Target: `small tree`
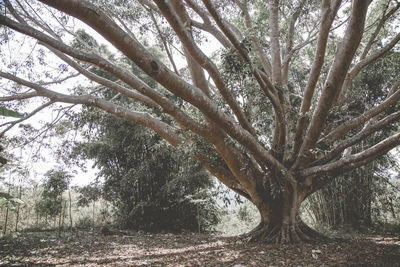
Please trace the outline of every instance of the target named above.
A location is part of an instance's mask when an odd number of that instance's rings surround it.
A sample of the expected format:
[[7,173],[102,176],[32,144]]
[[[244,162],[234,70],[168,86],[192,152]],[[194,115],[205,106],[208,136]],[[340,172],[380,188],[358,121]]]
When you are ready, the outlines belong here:
[[[17,215],[15,228],[16,232],[18,228],[19,210],[20,206],[23,202],[20,200],[21,196],[21,188],[20,186],[20,191],[19,198],[17,198],[11,195],[10,194],[11,185],[8,185],[8,193],[0,191],[0,206],[2,206],[6,208],[5,217],[5,224],[3,230],[3,234],[6,234],[7,229],[8,217],[9,210],[16,211]],[[23,115],[15,111],[9,109],[3,106],[0,106],[0,116],[9,117],[19,118],[23,118]],[[0,156],[0,170],[3,171],[3,167],[8,161],[6,158],[1,155]],[[2,145],[0,145],[0,152],[1,152],[5,151]]]
[[95,203],[100,199],[102,195],[102,191],[100,185],[97,183],[92,183],[88,185],[80,188],[78,188],[78,193],[80,194],[78,198],[78,206],[81,207],[87,207],[92,204],[92,225],[94,228],[95,224]]
[[61,221],[63,209],[63,194],[68,188],[72,177],[67,171],[60,169],[52,169],[45,173],[45,177],[42,184],[43,190],[41,195],[41,199],[37,202],[36,207],[37,211],[42,214],[46,216],[46,224],[47,222],[47,216],[54,217],[56,221],[57,216],[59,216],[59,228],[61,228]]

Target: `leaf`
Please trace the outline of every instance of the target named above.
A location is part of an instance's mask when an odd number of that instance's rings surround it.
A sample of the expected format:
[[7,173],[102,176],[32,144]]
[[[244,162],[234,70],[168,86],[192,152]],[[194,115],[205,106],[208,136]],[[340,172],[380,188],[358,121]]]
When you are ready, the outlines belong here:
[[13,195],[7,194],[9,193],[0,192],[0,206],[3,206],[8,208],[12,210],[13,211],[15,211],[15,208],[16,204],[23,204],[25,203],[21,200],[12,196]]
[[19,118],[23,118],[25,116],[15,111],[10,110],[4,107],[1,107],[0,105],[0,116],[11,117]]
[[7,163],[7,159],[5,159],[5,158],[0,156],[0,163],[1,165],[0,166],[5,165]]

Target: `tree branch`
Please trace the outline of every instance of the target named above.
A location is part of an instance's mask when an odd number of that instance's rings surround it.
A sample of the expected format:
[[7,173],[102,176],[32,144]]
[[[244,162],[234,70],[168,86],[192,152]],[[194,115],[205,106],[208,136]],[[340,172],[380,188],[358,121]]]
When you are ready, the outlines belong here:
[[195,11],[201,18],[203,21],[203,23],[199,23],[193,20],[191,20],[191,24],[195,27],[203,30],[211,34],[226,48],[230,48],[233,46],[232,45],[228,39],[214,26],[209,18],[209,14],[192,0],[185,0],[189,7]]
[[9,96],[0,97],[0,102],[4,102],[18,100],[22,100],[31,98],[41,96],[35,92],[30,92],[32,93],[21,94],[17,95]]
[[312,118],[303,142],[300,148],[298,156],[293,167],[294,168],[300,167],[308,164],[309,151],[316,143],[322,131],[324,123],[333,104],[335,95],[340,89],[343,83],[346,74],[362,37],[366,14],[368,9],[369,1],[354,0],[352,8],[350,22],[345,33],[344,38],[340,44],[339,44],[323,90]]
[[87,70],[71,59],[66,56],[62,53],[48,45],[45,44],[43,45],[51,51],[61,59],[80,73],[85,76],[91,80],[96,82],[104,86],[114,90],[126,96],[137,100],[150,106],[159,107],[157,103],[150,98],[120,85],[116,83],[104,78],[99,76],[94,73]]
[[400,40],[400,33],[398,33],[392,40],[376,53],[368,57],[363,59],[356,64],[346,76],[344,83],[341,89],[339,94],[337,94],[337,99],[338,105],[342,105],[343,104],[345,100],[345,96],[347,92],[347,89],[352,81],[358,74],[361,70],[370,64],[383,56],[389,52]]
[[191,57],[197,61],[203,68],[207,70],[221,94],[225,100],[232,110],[239,122],[242,127],[248,131],[253,135],[256,136],[255,131],[248,120],[237,102],[229,91],[224,82],[216,66],[198,47],[195,43],[193,39],[186,29],[183,22],[177,15],[171,7],[163,0],[155,0],[156,3],[163,14],[173,28],[176,33],[179,37],[183,45],[189,52]]
[[0,72],[0,77],[6,78],[24,86],[32,88],[41,96],[48,98],[53,102],[59,102],[75,104],[93,105],[97,107],[121,118],[141,124],[151,129],[156,132],[174,146],[177,146],[183,142],[183,139],[180,137],[175,129],[169,125],[157,119],[146,113],[133,111],[127,109],[102,99],[87,95],[82,96],[66,95],[47,89],[37,84],[25,80],[4,72]]
[[4,124],[0,125],[0,127],[2,127],[8,124],[10,124],[9,126],[0,133],[0,140],[5,134],[5,133],[11,129],[16,125],[30,118],[35,115],[42,110],[51,105],[55,102],[54,101],[50,101],[42,105],[22,118],[14,121],[8,122]]
[[155,26],[161,41],[164,47],[165,52],[166,52],[174,71],[177,75],[180,75],[172,55],[167,45],[167,43],[157,22],[151,9],[148,10],[148,11]]
[[383,27],[384,26],[386,21],[400,8],[400,3],[396,3],[398,4],[390,10],[387,14],[385,14],[389,3],[388,3],[376,28],[374,32],[370,37],[360,57],[360,61],[361,61],[366,57],[370,50],[374,42],[380,31]]
[[390,91],[393,92],[388,98],[377,106],[367,111],[363,114],[359,116],[344,123],[328,134],[320,140],[318,141],[318,145],[329,145],[336,140],[337,140],[351,130],[356,128],[363,124],[370,119],[380,114],[393,105],[397,103],[400,99],[400,78],[392,87]]
[[[255,34],[251,33],[251,38],[261,61],[261,63],[268,77],[272,77],[271,65],[267,58],[266,54],[264,52],[261,44],[259,39]],[[246,0],[241,4],[237,3],[238,5],[241,9],[244,14],[246,27],[251,32],[253,28],[252,23],[248,9],[248,1]]]
[[324,164],[332,160],[343,151],[347,148],[355,144],[359,143],[359,142],[375,132],[381,129],[385,126],[389,124],[400,120],[400,111],[393,113],[381,120],[368,126],[358,133],[352,137],[340,143],[336,147],[321,158],[312,163],[312,167],[313,166]]
[[400,144],[400,132],[389,137],[375,145],[359,153],[348,156],[341,159],[335,162],[327,164],[321,166],[317,166],[305,169],[300,171],[299,174],[304,177],[314,176],[319,174],[326,173],[332,173],[340,171],[340,173],[354,169],[362,165],[364,165],[382,155],[387,153],[387,152]]
[[[154,56],[147,51],[141,44],[131,38],[100,10],[92,5],[85,1],[73,1],[61,0],[56,2],[48,0],[41,0],[42,2],[55,7],[66,13],[74,16],[85,22],[101,34],[129,58],[134,62],[140,62],[140,67],[149,75],[177,96],[187,101],[195,106],[215,122],[222,126],[225,131],[241,144],[248,148],[260,158],[264,160],[269,164],[277,167],[278,170],[283,170],[284,166],[269,153],[265,149],[251,134],[244,130],[232,119],[227,116],[208,98],[197,88],[189,84],[172,72],[165,66]],[[91,62],[103,68],[111,73],[115,72],[115,66],[109,64],[103,59],[99,60],[95,55],[80,51],[79,53],[67,46],[35,30],[28,26],[21,25],[3,16],[0,16],[0,23],[46,43],[67,54],[88,62]],[[146,94],[147,90],[144,86],[140,92]]]
[[323,0],[321,7],[321,16],[320,35],[319,33],[316,49],[314,60],[311,68],[310,75],[308,79],[302,102],[300,110],[300,118],[297,123],[296,128],[296,132],[294,140],[292,155],[292,160],[296,157],[300,149],[301,145],[303,141],[303,137],[306,126],[308,122],[307,113],[309,112],[316,85],[321,72],[322,67],[324,63],[325,52],[329,34],[332,24],[340,5],[341,1],[335,1],[333,8],[330,5],[329,0]]
[[279,9],[278,5],[278,1],[273,0],[269,0],[269,5],[270,7],[269,12],[270,36],[271,48],[272,78],[273,82],[279,84],[277,85],[282,85],[282,80],[281,52],[279,38],[279,20],[278,13]]
[[275,123],[275,128],[274,141],[274,146],[283,146],[285,138],[285,123],[278,123],[278,121],[285,121],[284,113],[285,113],[283,108],[284,104],[281,98],[278,96],[279,94],[267,75],[252,65],[251,60],[246,49],[243,47],[229,27],[224,21],[213,5],[210,0],[203,0],[203,2],[210,13],[213,17],[219,27],[228,38],[244,61],[246,63],[250,65],[253,71],[254,76],[266,95],[270,100],[274,108],[277,119]]
[[[163,108],[165,112],[169,114],[177,120],[182,125],[198,133],[201,132],[203,135],[207,133],[207,129],[189,117],[164,96],[151,88],[137,77],[131,73],[129,73],[96,54],[77,50],[57,41],[26,25],[19,24],[4,17],[0,16],[0,23],[4,23],[8,23],[11,28],[33,37],[57,50],[84,61],[92,63],[100,67],[109,72],[140,92],[153,100]],[[125,88],[119,87],[118,88],[121,92],[125,93],[133,97],[134,95]],[[101,85],[103,83],[112,86],[105,79],[100,77],[102,79],[96,78]],[[90,75],[90,73],[85,72],[85,74]],[[135,96],[140,96],[136,94]]]
[[290,21],[289,26],[289,30],[287,35],[286,46],[286,54],[285,58],[283,62],[282,72],[283,80],[283,84],[287,84],[288,82],[288,76],[290,60],[293,54],[293,42],[295,30],[295,25],[301,13],[301,11],[303,7],[307,0],[301,0],[303,1],[299,2],[292,15]]

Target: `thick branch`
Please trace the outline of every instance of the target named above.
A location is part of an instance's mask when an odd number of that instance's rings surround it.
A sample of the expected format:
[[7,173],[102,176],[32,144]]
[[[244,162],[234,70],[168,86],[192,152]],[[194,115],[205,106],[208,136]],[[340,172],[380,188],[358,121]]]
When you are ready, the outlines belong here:
[[312,118],[303,143],[300,149],[299,154],[293,168],[308,164],[308,155],[309,151],[316,143],[322,131],[324,123],[333,104],[334,98],[336,94],[340,89],[343,83],[344,79],[358,46],[362,37],[366,15],[369,3],[369,1],[356,0],[353,3],[350,22],[342,41],[338,46],[334,61],[331,67],[323,90]]
[[400,78],[393,86],[391,91],[395,92],[390,95],[387,99],[377,106],[367,111],[360,116],[350,120],[344,123],[338,127],[319,141],[317,145],[329,144],[336,140],[337,140],[351,130],[356,128],[368,121],[370,119],[380,114],[393,105],[397,103],[400,99]]
[[281,60],[281,54],[279,38],[279,20],[278,13],[279,9],[278,4],[279,6],[279,1],[274,0],[270,0],[269,3],[270,8],[269,17],[270,34],[271,50],[272,76],[273,82],[279,85],[283,84],[282,83]]
[[183,139],[177,134],[176,129],[146,113],[132,111],[102,99],[87,95],[82,96],[66,95],[47,89],[37,84],[25,80],[4,72],[0,72],[0,77],[6,78],[24,86],[32,88],[41,96],[48,98],[53,102],[59,102],[75,104],[93,105],[97,107],[121,118],[141,124],[153,130],[174,146],[177,146],[183,142]]
[[93,103],[93,105],[109,113],[117,116],[124,119],[138,123],[153,130],[172,145],[178,146],[185,141],[178,134],[177,129],[176,129],[154,117],[147,113],[141,112],[132,111],[128,109],[102,99],[96,98]]
[[[165,112],[169,114],[177,120],[182,125],[192,130],[197,133],[202,133],[201,136],[207,134],[207,129],[192,119],[161,94],[151,88],[133,74],[126,71],[99,56],[95,54],[77,50],[57,41],[26,25],[19,24],[10,20],[5,17],[0,16],[0,23],[3,23],[16,30],[33,37],[57,50],[67,54],[80,60],[92,63],[100,67],[114,75],[126,83],[133,88],[134,88],[144,95],[152,99],[163,108]],[[125,93],[131,95],[132,93],[128,92],[127,89],[119,88]],[[102,77],[101,82],[106,82]]]
[[359,143],[359,142],[375,132],[381,129],[385,126],[389,124],[400,120],[400,111],[398,111],[373,124],[369,125],[361,131],[354,136],[342,142],[338,145],[332,150],[323,157],[312,163],[312,165],[320,165],[328,162],[335,158],[338,155],[347,148],[355,144]]
[[[56,7],[66,13],[74,16],[87,23],[112,43],[129,58],[134,62],[138,63],[142,70],[159,82],[167,89],[195,106],[215,122],[220,125],[236,140],[269,164],[276,166],[279,171],[285,167],[279,162],[269,153],[259,143],[252,135],[237,125],[235,121],[227,116],[207,97],[197,88],[189,84],[172,72],[165,66],[154,56],[147,51],[141,44],[131,38],[100,10],[85,1],[73,1],[61,0],[56,2],[48,0],[41,0],[47,4]],[[80,56],[80,59],[89,62],[93,61],[111,73],[115,72],[115,66],[111,66],[102,62],[97,62],[97,57],[92,54],[81,52],[77,54],[69,47],[59,43],[55,40],[27,26],[18,24],[1,15],[0,18],[0,23],[28,35],[40,40],[70,55]],[[142,88],[141,93],[146,94],[146,88]]]
[[353,79],[356,77],[361,70],[370,64],[383,56],[389,52],[400,40],[400,33],[398,33],[392,40],[376,53],[366,58],[365,58],[357,63],[346,76],[344,83],[340,92],[340,94],[337,94],[337,99],[338,105],[339,105],[343,104],[345,100],[345,96],[348,88]]
[[348,156],[341,159],[335,162],[320,166],[313,167],[306,169],[300,171],[299,174],[304,177],[312,176],[324,173],[332,173],[340,170],[341,173],[344,170],[348,171],[354,169],[358,167],[374,160],[378,157],[386,153],[392,149],[400,144],[400,132],[390,137],[389,137],[375,145],[359,153]]
[[47,45],[43,45],[46,47],[61,59],[80,73],[85,76],[91,80],[96,82],[104,86],[114,90],[126,96],[137,100],[150,106],[158,107],[158,104],[148,97],[129,89],[109,80],[99,76],[94,73],[87,70],[64,54],[53,48]]
[[157,0],[156,3],[163,14],[173,28],[176,33],[179,37],[181,41],[184,46],[189,52],[191,57],[197,61],[201,66],[207,70],[221,94],[234,113],[242,127],[248,131],[255,136],[255,130],[253,129],[239,105],[227,88],[216,66],[199,48],[194,41],[190,34],[186,29],[183,22],[179,18],[176,14],[164,0]]
[[244,48],[229,27],[222,18],[213,5],[210,0],[203,0],[203,2],[210,13],[220,28],[228,38],[239,53],[245,63],[250,64],[253,71],[253,74],[257,81],[260,86],[273,105],[276,117],[275,126],[274,141],[274,146],[278,146],[280,147],[284,146],[285,137],[286,135],[284,109],[284,102],[282,98],[278,96],[279,94],[267,75],[252,65],[251,60],[246,49]]
[[322,67],[324,62],[326,47],[331,26],[338,10],[341,1],[335,1],[334,6],[330,8],[330,1],[324,0],[321,7],[321,16],[320,35],[319,33],[316,49],[315,56],[307,83],[302,102],[300,110],[300,118],[297,123],[295,136],[293,148],[293,157],[297,156],[297,154],[303,141],[303,137],[308,121],[307,117],[307,113],[309,112],[316,85],[321,72]]
[[30,93],[14,95],[12,96],[8,96],[0,97],[0,102],[12,101],[17,100],[22,100],[31,98],[41,96],[34,92],[30,92]]

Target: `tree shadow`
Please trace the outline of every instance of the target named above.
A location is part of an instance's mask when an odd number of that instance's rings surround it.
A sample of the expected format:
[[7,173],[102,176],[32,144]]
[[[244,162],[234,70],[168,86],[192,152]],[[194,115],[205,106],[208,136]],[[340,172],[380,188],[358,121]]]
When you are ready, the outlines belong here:
[[350,239],[337,240],[324,243],[285,245],[250,243],[244,242],[240,238],[203,234],[184,234],[180,235],[168,234],[149,234],[137,233],[130,236],[102,236],[98,234],[88,234],[68,235],[58,238],[50,234],[37,233],[29,235],[25,234],[13,239],[0,239],[0,262],[7,265],[26,266],[84,265],[95,266],[189,266],[231,266],[238,264],[245,266],[285,265],[290,266],[386,266],[400,266],[400,239],[396,237],[376,237],[360,236]]

